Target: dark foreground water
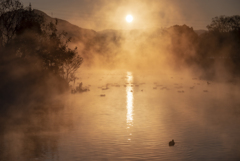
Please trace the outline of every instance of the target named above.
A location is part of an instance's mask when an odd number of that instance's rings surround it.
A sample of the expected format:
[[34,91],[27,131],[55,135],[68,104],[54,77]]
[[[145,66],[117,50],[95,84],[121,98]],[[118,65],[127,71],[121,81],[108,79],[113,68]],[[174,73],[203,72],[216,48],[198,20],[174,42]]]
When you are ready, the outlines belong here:
[[[8,120],[3,126],[3,130],[0,134],[0,160],[7,161],[35,160],[44,161],[69,161],[92,160],[164,160],[201,161],[206,160],[229,161],[240,160],[240,91],[238,85],[233,85],[214,82],[209,82],[195,78],[181,76],[162,74],[142,74],[131,72],[102,71],[102,72],[79,73],[81,78],[75,84],[83,82],[83,86],[88,86],[91,90],[85,93],[67,94],[55,102],[64,101],[64,106],[52,104],[42,109],[36,109],[21,115],[16,113],[13,119]],[[173,139],[177,142],[174,147],[169,147],[168,142]]]

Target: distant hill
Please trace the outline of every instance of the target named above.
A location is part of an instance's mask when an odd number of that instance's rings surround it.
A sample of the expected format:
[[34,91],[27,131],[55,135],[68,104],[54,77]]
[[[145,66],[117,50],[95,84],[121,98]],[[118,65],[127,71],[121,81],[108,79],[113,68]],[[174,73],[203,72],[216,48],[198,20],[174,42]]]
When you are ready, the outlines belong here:
[[[131,35],[142,34],[147,32],[149,31],[135,30],[128,31],[126,30],[118,30],[110,29],[104,30],[97,32],[93,30],[89,29],[85,29],[73,24],[69,23],[68,21],[56,18],[55,18],[50,17],[50,16],[43,12],[35,9],[34,12],[44,16],[45,20],[48,22],[55,22],[56,19],[58,20],[58,22],[57,29],[60,31],[66,31],[68,34],[68,36],[72,37],[72,42],[75,43],[85,43],[89,40],[100,35],[118,36],[129,35],[129,34]],[[208,31],[206,30],[200,29],[202,30],[194,30],[195,33],[197,33],[197,35],[200,35]],[[159,30],[160,29],[154,29],[153,31],[155,32]],[[172,27],[168,28],[169,29]]]
[[72,37],[72,42],[83,42],[83,43],[92,38],[96,36],[97,32],[93,30],[89,29],[84,29],[72,24],[65,20],[60,19],[56,18],[53,18],[49,16],[45,13],[39,10],[34,9],[34,12],[38,14],[43,16],[45,18],[46,22],[55,22],[56,20],[56,19],[58,20],[58,24],[57,27],[58,31],[64,31],[68,33],[68,36]]

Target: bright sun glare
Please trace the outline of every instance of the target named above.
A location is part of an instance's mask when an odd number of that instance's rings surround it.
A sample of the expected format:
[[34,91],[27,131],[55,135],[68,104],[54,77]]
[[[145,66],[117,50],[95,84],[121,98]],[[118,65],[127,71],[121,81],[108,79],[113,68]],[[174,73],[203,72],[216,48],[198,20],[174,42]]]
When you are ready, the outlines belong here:
[[131,23],[133,20],[133,16],[131,15],[127,15],[126,17],[126,21],[129,23]]

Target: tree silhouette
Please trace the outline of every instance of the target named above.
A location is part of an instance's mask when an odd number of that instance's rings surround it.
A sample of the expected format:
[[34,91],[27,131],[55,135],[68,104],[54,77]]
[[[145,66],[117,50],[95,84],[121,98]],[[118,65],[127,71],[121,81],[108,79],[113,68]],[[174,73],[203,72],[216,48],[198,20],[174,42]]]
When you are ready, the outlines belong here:
[[[78,55],[77,55],[72,58],[74,59],[68,59],[63,65],[63,70],[64,74],[63,72],[65,78],[68,82],[69,83],[70,81],[74,81],[76,78],[76,76],[74,74],[76,71],[81,65],[83,61],[83,58]],[[71,52],[70,50],[69,52]]]
[[0,4],[1,13],[0,20],[0,24],[1,28],[0,36],[2,45],[1,46],[1,57],[7,58],[8,60],[12,59],[18,59],[30,64],[40,67],[42,71],[50,72],[63,78],[68,82],[71,81],[70,77],[74,77],[75,71],[79,68],[83,61],[83,59],[77,52],[77,48],[73,49],[69,48],[68,44],[71,40],[64,31],[59,33],[57,29],[58,19],[54,22],[46,23],[43,16],[36,13],[31,9],[31,5],[27,8],[23,8],[23,5],[17,0],[2,0]]
[[213,31],[223,33],[236,31],[240,31],[240,16],[238,15],[234,15],[236,16],[221,16],[213,18],[211,24],[207,26],[207,27],[209,31]]
[[19,12],[21,12],[23,8],[23,6],[19,0],[1,0],[0,3],[0,31],[1,45],[3,46],[9,42],[14,36],[16,32],[16,26],[21,20],[21,18],[19,16]]

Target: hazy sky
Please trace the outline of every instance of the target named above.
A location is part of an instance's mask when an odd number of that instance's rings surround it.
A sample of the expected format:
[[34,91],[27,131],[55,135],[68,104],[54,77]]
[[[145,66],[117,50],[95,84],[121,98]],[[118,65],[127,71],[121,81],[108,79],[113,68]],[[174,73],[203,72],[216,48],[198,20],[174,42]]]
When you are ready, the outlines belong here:
[[[177,24],[181,25],[185,24],[194,28],[195,29],[206,29],[206,25],[210,23],[212,18],[221,15],[240,15],[240,0],[50,0],[21,0],[26,7],[31,2],[33,8],[41,10],[53,17],[64,19],[80,27],[98,30],[96,31],[107,29],[124,29],[143,28],[168,27]],[[125,21],[125,16],[131,13],[135,20],[130,24]]]

